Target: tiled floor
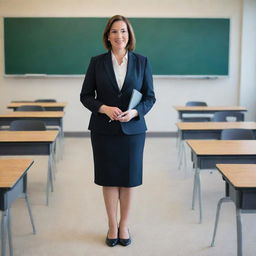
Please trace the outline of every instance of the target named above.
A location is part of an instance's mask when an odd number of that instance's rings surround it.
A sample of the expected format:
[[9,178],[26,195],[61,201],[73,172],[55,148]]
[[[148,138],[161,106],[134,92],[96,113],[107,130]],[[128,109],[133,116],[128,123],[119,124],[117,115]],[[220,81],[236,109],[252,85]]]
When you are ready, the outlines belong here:
[[[207,171],[202,171],[202,184],[204,219],[202,224],[198,224],[198,210],[191,211],[192,184],[193,178],[191,170],[187,170],[189,174],[184,178],[184,173],[177,169],[177,151],[174,138],[148,138],[145,147],[144,172],[144,184],[136,189],[135,197],[131,219],[130,230],[133,241],[131,245],[127,247],[117,246],[113,248],[107,247],[104,243],[107,230],[106,218],[101,189],[93,183],[93,169],[91,145],[89,138],[66,138],[65,142],[63,159],[58,162],[55,185],[55,191],[51,194],[49,207],[45,206],[45,187],[47,164],[47,157],[35,157],[35,164],[29,172],[29,190],[33,212],[37,229],[37,234],[33,235],[24,201],[20,199],[15,202],[12,209],[12,224],[15,255],[22,256],[86,256],[113,256],[118,255],[126,256],[130,255],[151,256],[211,256],[215,255],[228,256],[236,256],[236,238],[235,209],[233,203],[227,203],[222,209],[219,228],[214,249],[209,247],[212,234],[217,201],[224,193],[224,183],[217,171],[211,174]],[[256,215],[243,215],[242,219],[244,235],[244,255],[249,256],[256,255]]]

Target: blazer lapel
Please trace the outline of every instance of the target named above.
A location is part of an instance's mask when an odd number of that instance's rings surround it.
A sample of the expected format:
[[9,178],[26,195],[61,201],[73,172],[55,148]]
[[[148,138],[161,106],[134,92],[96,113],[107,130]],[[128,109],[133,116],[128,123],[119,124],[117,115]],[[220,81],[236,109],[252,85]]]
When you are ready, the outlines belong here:
[[123,92],[131,87],[130,86],[129,84],[132,84],[129,81],[131,80],[133,75],[132,72],[134,70],[133,68],[135,64],[134,54],[133,56],[132,52],[128,52],[128,59],[127,70],[123,86],[121,90],[121,92]]
[[111,84],[116,92],[118,93],[120,92],[115,76],[113,66],[111,54],[110,50],[106,56],[105,61],[104,65],[105,63],[105,68],[110,79],[111,83]]

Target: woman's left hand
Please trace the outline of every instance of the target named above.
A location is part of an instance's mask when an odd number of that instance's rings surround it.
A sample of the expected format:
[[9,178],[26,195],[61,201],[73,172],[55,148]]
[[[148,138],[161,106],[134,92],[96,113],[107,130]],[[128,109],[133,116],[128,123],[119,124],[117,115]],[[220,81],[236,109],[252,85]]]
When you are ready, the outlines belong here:
[[121,114],[121,115],[117,117],[117,120],[121,122],[128,122],[133,118],[137,116],[138,116],[138,111],[136,109],[132,109],[127,111],[126,111]]

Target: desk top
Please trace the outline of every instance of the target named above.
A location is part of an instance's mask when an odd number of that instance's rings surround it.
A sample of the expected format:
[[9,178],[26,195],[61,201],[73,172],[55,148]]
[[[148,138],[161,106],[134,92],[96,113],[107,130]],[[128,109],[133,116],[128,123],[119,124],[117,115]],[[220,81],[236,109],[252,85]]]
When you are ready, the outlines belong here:
[[25,105],[29,105],[47,107],[64,107],[68,104],[64,102],[14,102],[9,104],[8,103],[7,108],[15,108]]
[[256,140],[186,140],[187,143],[192,150],[198,155],[224,155],[222,156],[229,155],[256,155]]
[[256,128],[256,122],[180,122],[175,124],[177,126],[179,130],[218,130],[238,128],[249,129],[255,130]]
[[46,130],[44,131],[0,131],[0,143],[7,142],[51,142],[55,141],[58,134],[58,131],[56,130]]
[[62,111],[17,111],[13,112],[9,112],[4,114],[0,114],[0,118],[7,118],[24,117],[41,118],[59,118],[64,117],[64,112]]
[[33,163],[34,161],[31,159],[16,159],[13,158],[9,159],[0,159],[0,188],[9,188],[13,187],[16,183]]
[[256,164],[217,164],[216,166],[223,176],[225,176],[228,180],[234,187],[241,188],[256,188]]
[[191,112],[198,111],[216,111],[246,111],[248,110],[244,107],[238,106],[172,106],[178,111],[193,111]]

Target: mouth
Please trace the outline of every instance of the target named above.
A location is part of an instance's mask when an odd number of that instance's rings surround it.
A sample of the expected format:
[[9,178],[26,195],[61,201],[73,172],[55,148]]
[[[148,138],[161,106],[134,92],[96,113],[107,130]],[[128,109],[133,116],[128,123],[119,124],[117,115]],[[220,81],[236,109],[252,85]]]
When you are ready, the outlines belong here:
[[115,42],[115,43],[120,44],[124,43],[126,42],[122,40],[118,40],[116,41]]

